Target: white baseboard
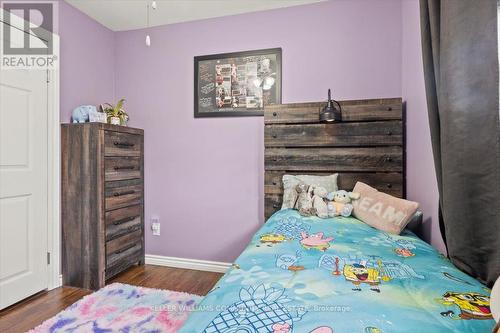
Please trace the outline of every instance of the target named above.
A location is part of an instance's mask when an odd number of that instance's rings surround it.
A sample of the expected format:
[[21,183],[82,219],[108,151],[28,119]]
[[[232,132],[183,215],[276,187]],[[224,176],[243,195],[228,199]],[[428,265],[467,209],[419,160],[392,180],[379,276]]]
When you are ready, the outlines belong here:
[[171,257],[157,255],[145,254],[145,262],[146,264],[162,266],[180,268],[197,270],[224,273],[231,267],[231,263],[220,262],[201,260],[183,258]]

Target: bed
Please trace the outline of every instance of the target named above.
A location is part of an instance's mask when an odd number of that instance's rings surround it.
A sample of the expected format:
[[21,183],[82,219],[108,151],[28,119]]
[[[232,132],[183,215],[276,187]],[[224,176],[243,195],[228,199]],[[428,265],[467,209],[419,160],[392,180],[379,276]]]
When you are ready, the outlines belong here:
[[491,332],[494,326],[489,306],[489,290],[474,279],[458,270],[444,257],[410,231],[404,231],[399,237],[379,231],[352,217],[322,219],[315,217],[302,217],[294,210],[288,209],[276,212],[255,235],[249,245],[230,269],[190,316],[180,332],[280,332],[321,333],[338,332],[355,333],[406,332]]
[[352,217],[339,217],[324,219],[300,216],[295,210],[280,210],[283,196],[282,175],[287,174],[306,174],[317,175],[338,173],[338,184],[340,189],[351,190],[357,181],[362,181],[382,191],[401,198],[405,198],[405,126],[404,105],[401,98],[342,101],[343,121],[334,123],[319,123],[319,113],[325,102],[272,105],[265,108],[265,156],[264,213],[267,221],[253,237],[250,243],[231,268],[192,313],[180,332],[224,332],[321,333],[342,332],[351,333],[416,332],[490,332],[494,326],[489,306],[489,290],[472,278],[458,270],[443,256],[408,229],[398,236],[379,231]]

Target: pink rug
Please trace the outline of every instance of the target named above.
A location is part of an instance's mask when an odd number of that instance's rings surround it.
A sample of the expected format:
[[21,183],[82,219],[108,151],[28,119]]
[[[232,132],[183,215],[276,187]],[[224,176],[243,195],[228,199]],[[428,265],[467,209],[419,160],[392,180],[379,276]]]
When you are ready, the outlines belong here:
[[124,284],[114,283],[86,296],[55,316],[28,332],[33,333],[58,333],[63,332],[84,333],[93,332],[97,333],[116,332],[176,332],[182,325],[191,312],[203,297],[186,293],[140,287]]

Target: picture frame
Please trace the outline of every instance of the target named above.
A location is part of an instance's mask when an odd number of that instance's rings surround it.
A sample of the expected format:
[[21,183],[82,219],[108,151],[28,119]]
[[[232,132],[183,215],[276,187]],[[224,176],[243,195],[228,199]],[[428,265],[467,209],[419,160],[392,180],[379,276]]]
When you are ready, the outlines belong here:
[[194,57],[194,118],[217,117],[264,116],[264,105],[280,104],[282,97],[282,48],[272,48],[256,50],[199,56]]
[[99,105],[98,107],[93,110],[92,109],[89,113],[89,122],[94,123],[107,123],[107,117],[105,111],[104,113],[104,109],[103,105]]

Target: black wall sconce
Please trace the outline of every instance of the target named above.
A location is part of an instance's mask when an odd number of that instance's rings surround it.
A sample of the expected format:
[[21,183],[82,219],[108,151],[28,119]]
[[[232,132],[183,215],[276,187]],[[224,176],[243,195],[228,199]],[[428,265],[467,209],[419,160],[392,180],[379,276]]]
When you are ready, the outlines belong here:
[[[323,122],[338,122],[342,121],[341,107],[339,103],[339,102],[336,101],[331,99],[331,91],[332,90],[328,89],[328,100],[327,104],[322,110],[320,113],[320,121]],[[338,107],[338,108],[335,107],[334,103],[336,103]]]

